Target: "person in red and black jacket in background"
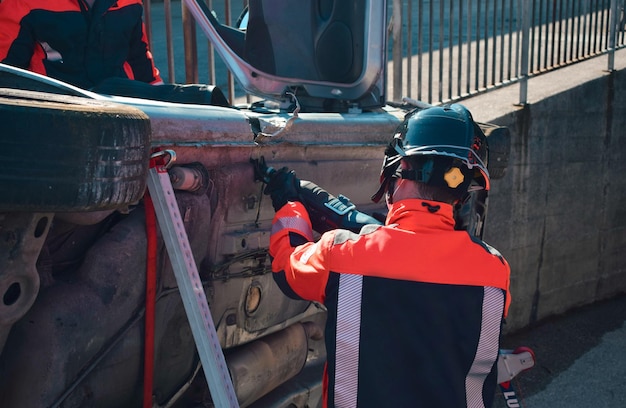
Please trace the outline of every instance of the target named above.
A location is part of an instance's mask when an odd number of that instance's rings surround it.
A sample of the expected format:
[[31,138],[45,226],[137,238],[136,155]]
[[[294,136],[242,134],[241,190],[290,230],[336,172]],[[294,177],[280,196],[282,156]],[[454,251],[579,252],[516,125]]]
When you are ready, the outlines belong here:
[[178,103],[213,105],[229,107],[229,102],[219,88],[212,85],[198,84],[164,84],[149,49],[143,21],[143,3],[138,0],[0,0],[0,62],[48,76],[82,88],[103,94],[136,97]]
[[2,0],[0,4],[0,62],[26,69],[61,80],[88,90],[108,78],[128,78],[151,84],[163,83],[149,50],[142,17],[143,7],[141,0]]
[[359,407],[430,408],[491,407],[495,393],[501,329],[510,302],[509,287],[510,267],[500,253],[466,231],[455,229],[453,205],[467,197],[468,189],[489,189],[486,137],[463,105],[455,104],[439,107],[431,107],[408,114],[386,151],[381,173],[381,185],[373,201],[386,197],[389,210],[384,225],[366,225],[357,233],[342,229],[329,230],[314,242],[311,218],[298,196],[299,182],[285,167],[268,181],[265,193],[270,195],[275,210],[269,248],[274,279],[287,296],[319,302],[325,305],[328,311],[325,332],[327,359],[323,383],[324,407]]

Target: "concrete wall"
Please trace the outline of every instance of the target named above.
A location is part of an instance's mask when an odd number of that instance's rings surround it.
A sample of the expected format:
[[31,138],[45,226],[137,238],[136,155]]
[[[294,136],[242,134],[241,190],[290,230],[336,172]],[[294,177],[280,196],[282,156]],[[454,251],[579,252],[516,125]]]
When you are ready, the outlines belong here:
[[515,85],[462,101],[472,112],[476,120],[508,126],[512,132],[512,150],[506,176],[493,182],[486,228],[484,238],[507,258],[512,269],[511,286],[513,300],[506,330],[512,331],[554,314],[558,314],[579,306],[626,292],[626,49],[616,53],[616,69],[611,74],[606,71],[607,57],[603,56],[530,79],[527,105],[523,107],[514,105],[519,102],[519,86]]

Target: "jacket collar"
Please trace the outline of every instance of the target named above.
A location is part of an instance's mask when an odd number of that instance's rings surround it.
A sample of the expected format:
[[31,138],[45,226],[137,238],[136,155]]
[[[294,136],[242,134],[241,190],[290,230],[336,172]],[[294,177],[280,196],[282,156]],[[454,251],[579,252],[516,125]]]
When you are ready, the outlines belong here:
[[396,224],[399,228],[407,230],[416,230],[424,227],[445,230],[453,230],[455,223],[452,205],[440,202],[420,199],[405,199],[391,205],[386,221],[386,225]]

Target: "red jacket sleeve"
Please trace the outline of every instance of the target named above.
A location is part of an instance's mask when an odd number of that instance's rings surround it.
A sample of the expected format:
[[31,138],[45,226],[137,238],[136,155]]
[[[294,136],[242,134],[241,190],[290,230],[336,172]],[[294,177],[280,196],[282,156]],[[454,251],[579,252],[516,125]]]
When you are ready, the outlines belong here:
[[[34,38],[30,35],[27,27],[22,31],[22,35],[18,38],[22,28],[21,23],[22,18],[27,15],[34,6],[27,0],[2,0],[0,3],[0,36],[0,61],[18,67],[26,69],[42,74],[46,73],[42,62],[45,57],[45,52],[36,42]],[[11,58],[7,57],[12,46]]]
[[0,31],[0,61],[4,60],[12,43],[18,35],[20,26],[19,23],[24,14],[24,11],[20,1],[12,0],[4,0],[0,2],[0,27],[2,28]]

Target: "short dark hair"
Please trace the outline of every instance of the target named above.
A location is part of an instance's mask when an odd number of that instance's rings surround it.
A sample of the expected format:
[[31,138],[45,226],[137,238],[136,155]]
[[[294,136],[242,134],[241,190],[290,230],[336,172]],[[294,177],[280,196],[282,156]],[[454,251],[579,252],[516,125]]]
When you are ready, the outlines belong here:
[[424,183],[420,182],[416,182],[419,196],[422,199],[453,204],[463,199],[466,193],[465,191],[456,191],[448,187],[431,185]]
[[[448,203],[454,203],[465,198],[472,179],[471,175],[472,171],[456,159],[451,157],[433,156],[413,156],[402,159],[409,165],[410,172],[417,168],[422,173],[422,179],[417,178],[415,179],[419,187],[420,198]],[[456,167],[463,173],[463,182],[455,188],[450,188],[444,178],[444,173],[452,167]],[[425,167],[429,168],[428,175],[424,177]],[[430,163],[430,166],[425,166],[426,163]]]

